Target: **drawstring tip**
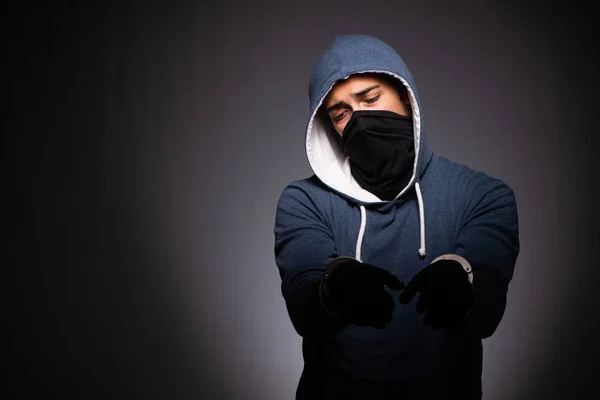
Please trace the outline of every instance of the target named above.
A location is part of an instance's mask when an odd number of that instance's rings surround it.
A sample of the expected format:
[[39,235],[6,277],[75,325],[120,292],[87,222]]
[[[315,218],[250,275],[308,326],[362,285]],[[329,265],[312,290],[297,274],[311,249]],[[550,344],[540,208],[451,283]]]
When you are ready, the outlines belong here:
[[419,249],[419,254],[421,258],[422,256],[422,258],[426,256],[426,252],[424,248],[420,248],[422,249]]

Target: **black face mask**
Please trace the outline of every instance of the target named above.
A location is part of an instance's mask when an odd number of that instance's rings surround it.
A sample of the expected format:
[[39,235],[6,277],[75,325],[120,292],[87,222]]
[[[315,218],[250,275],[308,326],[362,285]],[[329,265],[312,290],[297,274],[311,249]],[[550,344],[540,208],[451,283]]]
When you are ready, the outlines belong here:
[[342,134],[341,143],[342,149],[349,158],[352,175],[361,186],[383,200],[393,200],[408,183],[411,177],[415,155],[412,118],[388,111],[354,111]]

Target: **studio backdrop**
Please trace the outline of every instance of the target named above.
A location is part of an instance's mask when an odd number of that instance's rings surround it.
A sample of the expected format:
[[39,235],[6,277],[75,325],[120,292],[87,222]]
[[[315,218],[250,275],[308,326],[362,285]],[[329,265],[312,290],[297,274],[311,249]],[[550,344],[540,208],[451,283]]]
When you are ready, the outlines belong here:
[[592,372],[599,354],[596,283],[598,278],[598,142],[595,125],[597,76],[593,62],[588,11],[579,9],[540,7],[522,2],[513,4],[379,1],[364,2],[220,2],[205,4],[189,2],[122,2],[95,8],[79,2],[13,11],[3,37],[9,41],[7,54],[3,153],[14,190],[5,196],[8,233],[3,330],[8,336],[2,398],[23,399],[34,393],[44,398],[113,399],[293,399],[302,368],[301,341],[288,319],[273,251],[275,210],[280,193],[289,182],[312,175],[305,156],[304,136],[308,119],[308,77],[320,54],[337,34],[362,33],[378,36],[396,48],[412,71],[422,99],[424,128],[433,152],[508,182],[517,196],[522,244],[503,321],[494,336],[484,341],[483,391],[485,400],[523,399],[597,398],[599,385]]

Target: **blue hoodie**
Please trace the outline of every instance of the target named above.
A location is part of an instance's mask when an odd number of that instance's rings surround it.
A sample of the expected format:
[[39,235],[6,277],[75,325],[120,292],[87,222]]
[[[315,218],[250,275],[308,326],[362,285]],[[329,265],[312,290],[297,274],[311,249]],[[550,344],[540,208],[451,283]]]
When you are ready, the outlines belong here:
[[[336,38],[320,58],[309,80],[310,111],[306,134],[306,154],[314,176],[290,183],[282,192],[277,206],[275,226],[275,257],[282,281],[282,292],[291,321],[303,341],[304,370],[297,389],[297,399],[365,398],[370,399],[450,398],[481,399],[482,339],[491,336],[503,317],[508,289],[519,250],[517,209],[514,193],[504,182],[435,154],[427,145],[423,113],[416,86],[407,66],[393,48],[375,37],[364,35],[344,35]],[[318,112],[326,95],[337,81],[361,72],[375,72],[392,75],[407,87],[412,109],[416,157],[410,182],[392,201],[383,201],[359,186],[351,174],[347,157],[340,151],[331,126]],[[398,302],[399,291],[390,291],[397,304],[392,321],[383,329],[350,325],[327,312],[319,299],[318,286],[326,264],[338,256],[349,256],[390,271],[406,282],[416,273],[440,256],[448,256],[473,267],[474,308],[459,331],[434,330],[424,325],[415,308],[416,299],[406,306]]]

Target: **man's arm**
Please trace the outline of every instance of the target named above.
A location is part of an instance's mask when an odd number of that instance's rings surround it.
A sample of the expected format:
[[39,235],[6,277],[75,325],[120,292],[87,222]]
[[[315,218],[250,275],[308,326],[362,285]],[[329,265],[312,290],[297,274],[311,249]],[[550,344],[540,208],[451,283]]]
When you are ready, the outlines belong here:
[[489,177],[482,173],[476,173],[470,182],[467,191],[469,195],[454,253],[464,258],[469,263],[473,270],[474,305],[468,317],[459,330],[465,333],[473,333],[482,338],[490,337],[496,330],[504,314],[507,298],[508,286],[512,278],[519,249],[518,219],[516,201],[513,191],[504,182]]
[[281,289],[291,321],[298,334],[303,337],[331,335],[346,326],[339,317],[330,313],[322,303],[319,293],[319,284],[324,272],[326,264],[337,257],[331,231],[318,211],[316,206],[304,188],[298,184],[292,184],[284,189],[278,203],[275,225],[275,257],[282,281]]

